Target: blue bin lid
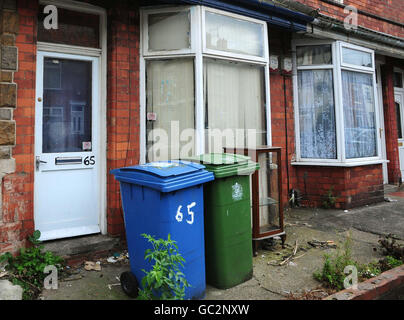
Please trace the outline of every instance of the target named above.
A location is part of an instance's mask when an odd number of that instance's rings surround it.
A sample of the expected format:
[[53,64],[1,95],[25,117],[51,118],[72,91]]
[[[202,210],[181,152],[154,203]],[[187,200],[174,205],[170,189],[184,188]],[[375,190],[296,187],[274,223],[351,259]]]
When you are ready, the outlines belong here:
[[212,173],[207,171],[203,165],[186,161],[172,160],[170,161],[159,161],[135,166],[127,167],[111,170],[111,173],[115,175],[115,179],[121,182],[125,182],[149,187],[160,191],[161,192],[170,192],[205,183],[215,179]]

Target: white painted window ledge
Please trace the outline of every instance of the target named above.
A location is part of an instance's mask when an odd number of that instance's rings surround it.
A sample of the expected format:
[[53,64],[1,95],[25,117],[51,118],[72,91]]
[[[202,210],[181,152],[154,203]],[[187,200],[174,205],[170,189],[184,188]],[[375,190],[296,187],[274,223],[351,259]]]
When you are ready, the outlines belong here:
[[376,160],[366,161],[344,162],[318,162],[310,161],[312,162],[306,161],[296,162],[292,162],[291,165],[296,166],[318,166],[339,167],[352,167],[370,165],[389,163],[389,160],[385,160],[380,159]]

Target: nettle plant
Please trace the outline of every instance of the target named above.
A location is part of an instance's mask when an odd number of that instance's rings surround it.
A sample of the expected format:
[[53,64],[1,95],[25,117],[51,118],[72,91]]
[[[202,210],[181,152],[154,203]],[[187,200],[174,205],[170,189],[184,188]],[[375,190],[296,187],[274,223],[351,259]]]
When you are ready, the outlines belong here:
[[141,235],[151,243],[152,249],[145,250],[145,260],[154,263],[150,271],[141,270],[146,274],[141,281],[143,289],[139,289],[139,294],[138,299],[143,300],[183,300],[185,295],[185,289],[190,286],[186,280],[185,276],[180,270],[180,266],[184,267],[185,260],[178,251],[178,246],[176,245],[176,241],[172,240],[170,234],[168,235],[168,239],[156,239],[152,236],[145,234]]

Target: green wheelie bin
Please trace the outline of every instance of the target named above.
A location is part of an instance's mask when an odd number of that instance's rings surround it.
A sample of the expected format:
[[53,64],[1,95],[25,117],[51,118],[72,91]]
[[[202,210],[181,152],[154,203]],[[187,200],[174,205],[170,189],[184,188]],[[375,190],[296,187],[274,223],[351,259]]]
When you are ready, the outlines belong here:
[[204,189],[205,223],[205,245],[206,279],[207,283],[217,288],[224,289],[230,288],[251,279],[253,274],[252,253],[252,238],[250,192],[250,175],[260,168],[258,163],[252,162],[250,158],[242,155],[212,153],[185,159],[205,165],[206,169],[215,174],[215,180],[206,184]]

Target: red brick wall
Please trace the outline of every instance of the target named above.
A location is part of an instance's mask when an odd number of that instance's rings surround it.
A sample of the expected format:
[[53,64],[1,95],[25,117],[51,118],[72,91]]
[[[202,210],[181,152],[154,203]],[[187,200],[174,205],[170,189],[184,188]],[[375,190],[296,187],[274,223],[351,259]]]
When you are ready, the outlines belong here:
[[108,233],[115,235],[123,234],[124,230],[119,184],[109,172],[112,169],[139,163],[139,111],[139,13],[137,8],[130,9],[120,6],[108,11],[108,70],[107,129],[108,138],[107,153],[107,167],[108,171],[107,190],[107,199],[108,209],[107,213],[108,225]]
[[388,162],[388,179],[390,184],[397,184],[401,179],[401,175],[399,159],[398,148],[397,116],[396,111],[394,94],[393,73],[393,64],[382,65],[382,80],[383,100],[383,104],[385,128],[386,150]]
[[[349,5],[355,6],[359,10],[374,14],[400,23],[402,24],[404,20],[404,1],[400,0],[344,0],[344,6]],[[404,28],[387,22],[360,14],[358,14],[358,25],[377,31],[386,33],[395,36],[400,37],[404,37]],[[299,2],[310,6],[314,9],[319,9],[319,13],[344,21],[344,20],[347,15],[344,11],[343,7],[336,5],[327,3],[320,0],[296,0]]]
[[292,75],[281,71],[281,63],[284,57],[291,57],[291,34],[274,29],[269,29],[269,41],[270,55],[274,55],[278,56],[279,70],[271,70],[270,75],[270,90],[271,112],[272,140],[272,146],[282,147],[282,175],[283,179],[282,188],[282,194],[285,205],[288,201],[288,191],[293,188],[296,181],[295,169],[291,164],[292,160],[295,156],[295,135],[294,116],[293,93],[293,86]]
[[332,194],[336,199],[335,207],[345,209],[378,202],[384,201],[382,165],[369,165],[349,168],[341,167],[320,167],[322,166],[311,167],[301,166],[296,169],[297,175],[297,187],[301,193],[303,206],[316,207],[321,207],[327,198],[327,194],[331,190]]
[[[139,163],[139,26],[139,15],[138,8],[125,6],[125,2],[121,1],[112,9],[108,10],[107,114],[107,190],[107,230],[110,235],[122,235],[124,230],[119,190],[119,185],[108,171],[115,168]],[[15,172],[4,177],[2,187],[3,213],[0,217],[0,252],[10,251],[15,252],[19,247],[26,246],[25,238],[34,231],[33,198],[34,170],[34,137],[35,115],[35,88],[37,25],[38,1],[22,0],[17,2],[20,24],[16,42],[19,52],[19,68],[13,79],[17,84],[17,107],[13,114],[16,122],[16,145],[13,150],[12,156],[16,161],[16,168]]]
[[37,7],[36,1],[18,0],[19,30],[16,40],[16,45],[18,49],[18,70],[14,75],[14,81],[17,85],[17,106],[14,112],[14,119],[16,123],[16,144],[13,150],[12,155],[16,162],[16,168],[15,172],[4,177],[2,183],[2,202],[3,220],[0,224],[0,251],[10,251],[14,252],[20,247],[25,245],[26,236],[34,231],[33,214],[33,197],[34,163],[35,85],[36,55],[36,29]]

